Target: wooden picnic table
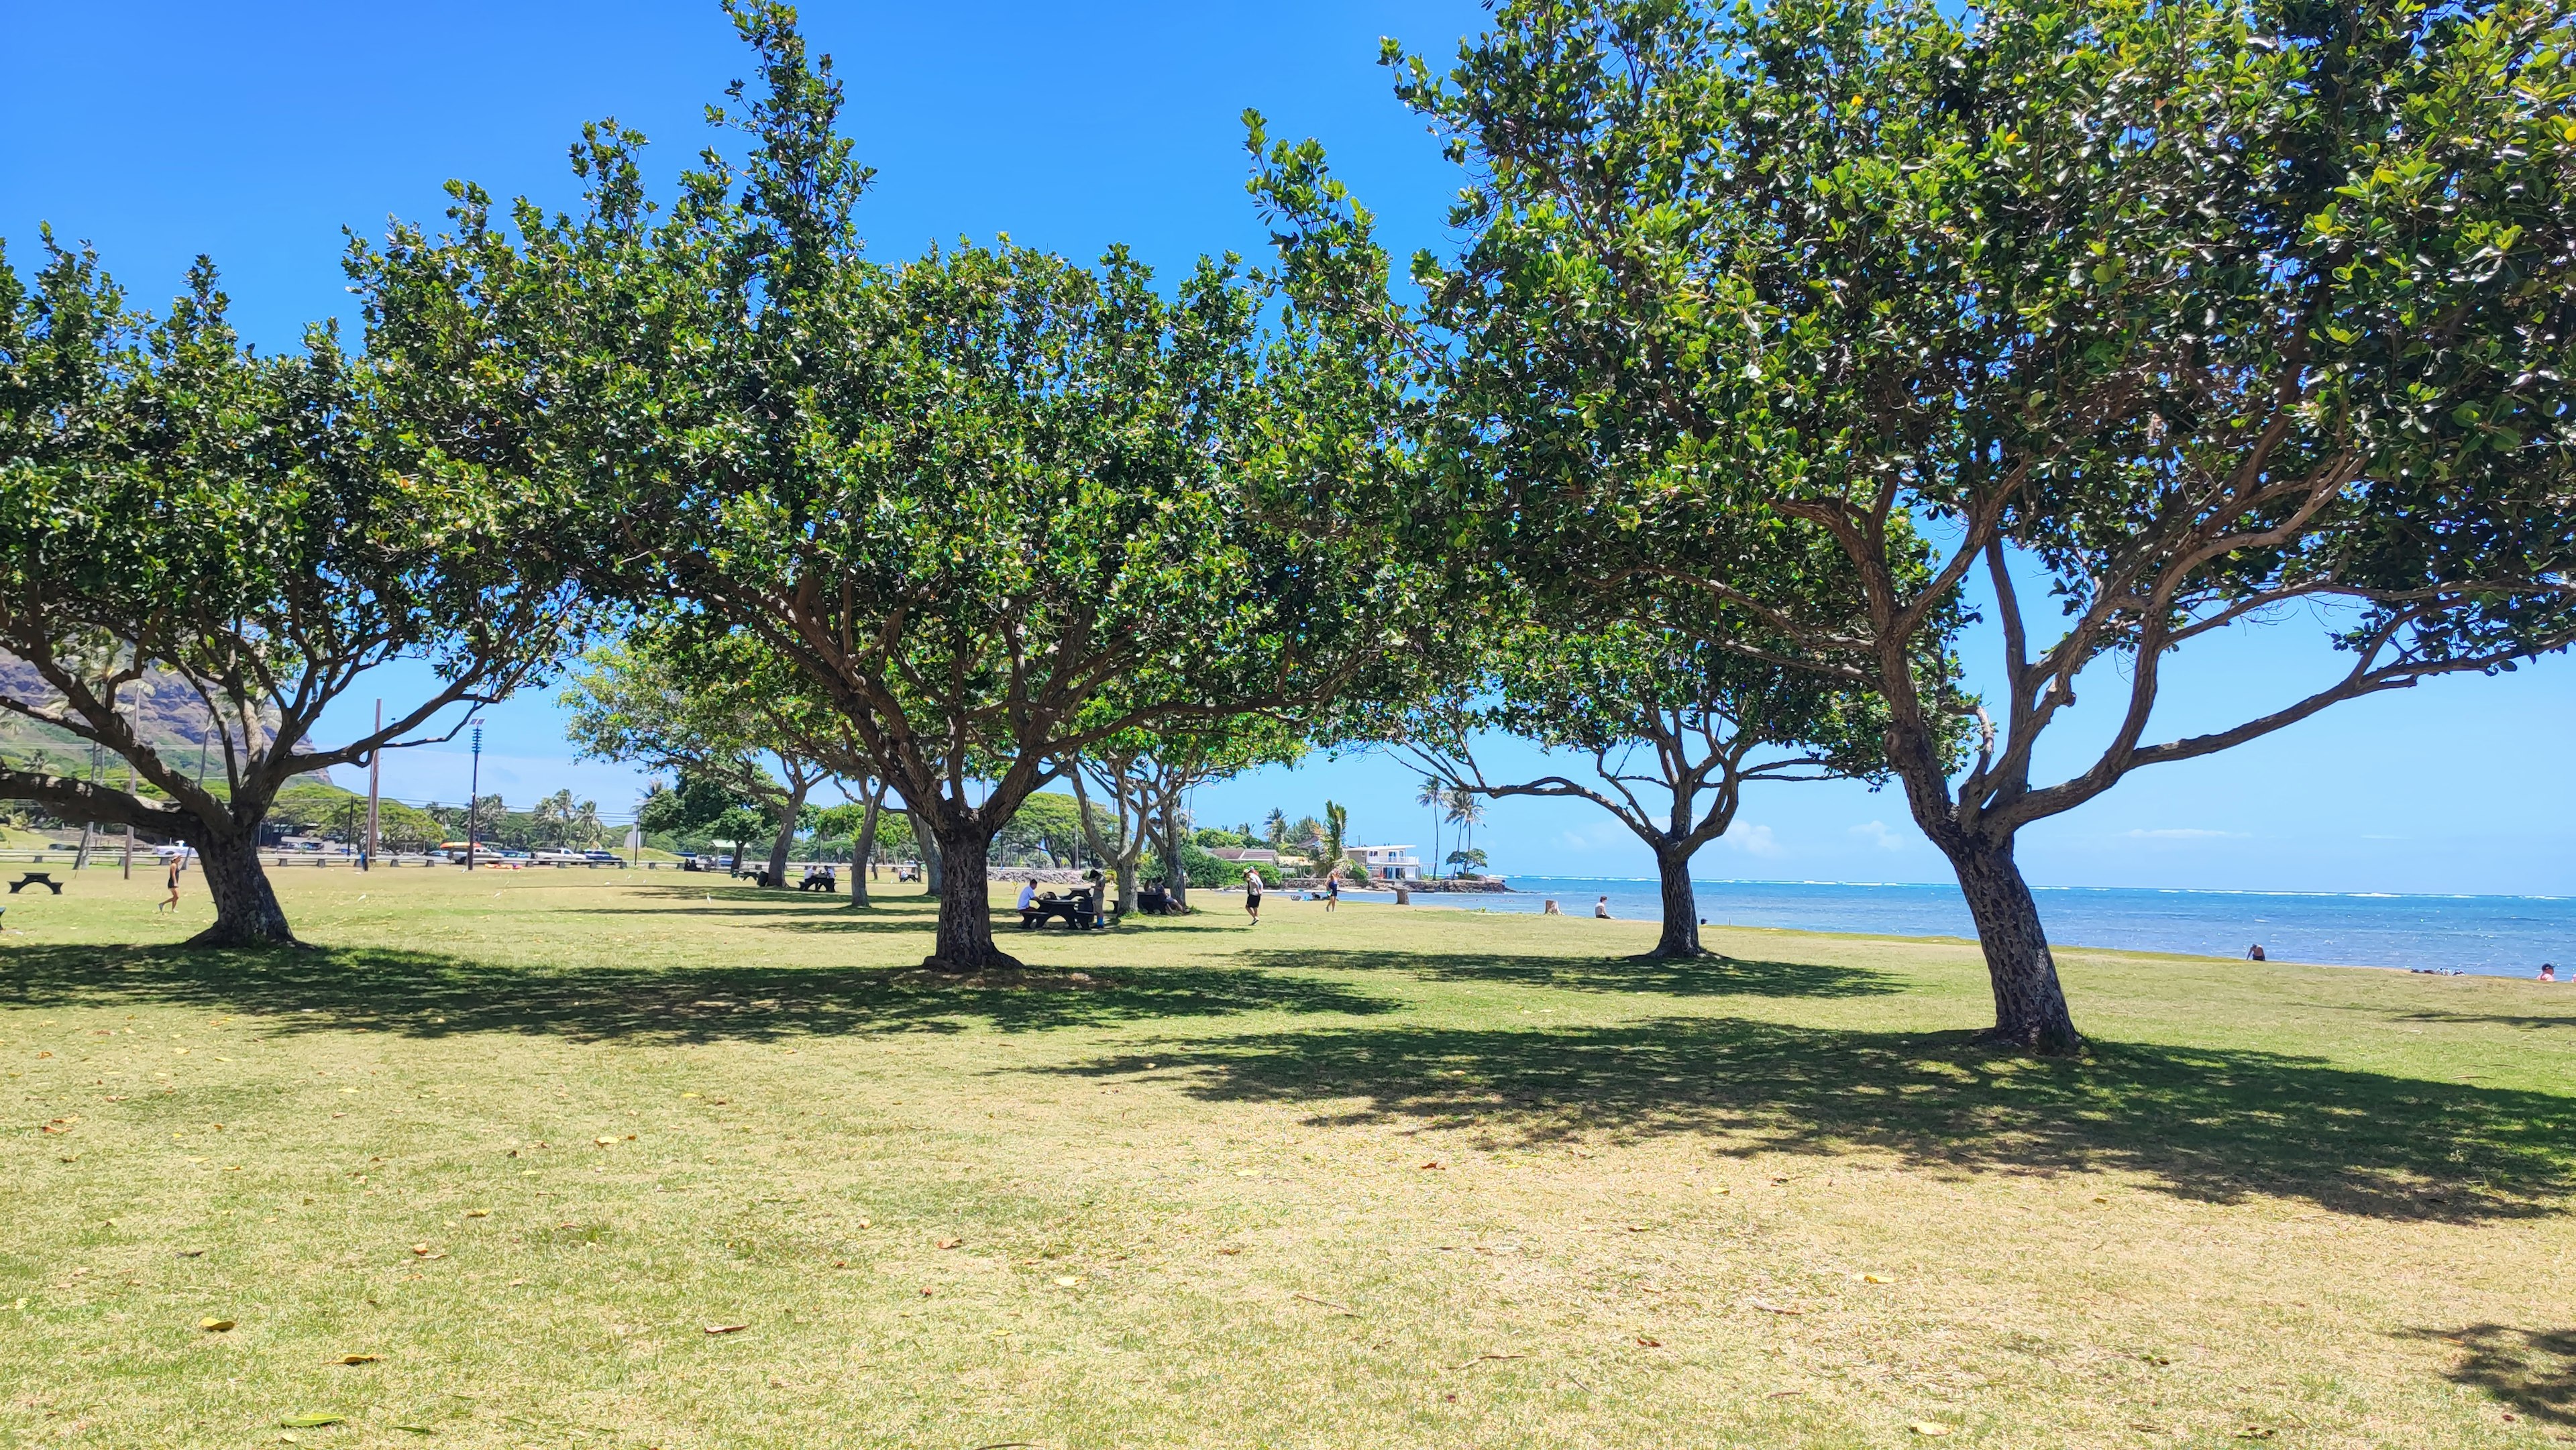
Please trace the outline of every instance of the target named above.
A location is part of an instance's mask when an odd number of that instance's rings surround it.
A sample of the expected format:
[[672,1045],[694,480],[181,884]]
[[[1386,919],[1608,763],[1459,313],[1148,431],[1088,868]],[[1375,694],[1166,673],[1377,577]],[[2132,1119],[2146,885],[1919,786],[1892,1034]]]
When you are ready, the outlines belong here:
[[1043,896],[1033,899],[1029,905],[1021,909],[1023,927],[1041,928],[1049,918],[1062,917],[1072,929],[1088,929],[1099,920],[1091,898],[1086,892],[1064,897]]

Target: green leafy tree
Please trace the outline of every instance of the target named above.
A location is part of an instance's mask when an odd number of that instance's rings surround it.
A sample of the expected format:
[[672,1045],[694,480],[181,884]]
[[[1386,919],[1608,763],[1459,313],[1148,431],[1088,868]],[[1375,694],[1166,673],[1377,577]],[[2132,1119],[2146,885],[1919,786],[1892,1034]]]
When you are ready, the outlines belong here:
[[[1388,302],[1366,215],[1330,186],[1313,145],[1275,149],[1264,182],[1312,294],[1413,340],[1452,447],[1425,501],[1457,552],[1503,558],[1568,589],[1644,587],[1738,616],[1741,642],[1885,700],[1888,760],[1918,824],[1955,868],[1986,952],[2000,1041],[2051,1053],[2081,1045],[2014,847],[2023,828],[2083,806],[2140,768],[2204,757],[2280,731],[2339,703],[2455,672],[2495,672],[2567,645],[2576,622],[2569,319],[2576,302],[2576,34],[2564,5],[2526,0],[2463,8],[2374,0],[2340,6],[2020,0],[1964,11],[1861,0],[1520,0],[1443,72],[1390,46],[1400,90],[1467,169],[1454,255],[1415,261],[1426,304],[1410,314]],[[2157,707],[2172,654],[2237,625],[2308,619],[2344,658],[2328,677],[2246,694],[2234,716],[2160,729]],[[1954,761],[1939,694],[1919,676],[1972,582],[1991,595],[1997,685],[1972,754]],[[1747,536],[1821,539],[1845,584],[1743,563]],[[2072,715],[2079,689],[2109,706],[2091,742],[2042,749]]]
[[[1115,867],[1121,912],[1134,910],[1140,861],[1152,846],[1167,896],[1184,909],[1190,883],[1215,884],[1230,879],[1225,863],[1188,838],[1186,799],[1195,788],[1267,764],[1296,762],[1306,748],[1294,730],[1272,716],[1247,716],[1157,731],[1133,729],[1096,744],[1067,770],[1083,809],[1094,853]],[[1106,808],[1091,807],[1088,793],[1095,788],[1110,799]]]
[[708,155],[664,214],[648,209],[633,134],[595,127],[578,156],[589,198],[579,215],[552,218],[524,202],[502,228],[483,193],[460,185],[452,238],[402,228],[351,261],[378,348],[415,380],[424,434],[462,463],[542,463],[515,516],[605,596],[677,606],[710,627],[750,634],[804,675],[935,847],[943,881],[933,965],[961,972],[1011,964],[993,941],[986,871],[992,838],[1061,762],[1119,734],[1292,706],[1339,692],[1391,653],[1415,607],[1409,572],[1367,527],[1393,480],[1381,425],[1391,391],[1383,370],[1354,360],[1378,342],[1328,315],[1271,307],[1273,292],[1230,260],[1205,260],[1166,286],[1120,248],[1091,268],[1018,246],[959,246],[886,268],[862,260],[852,212],[870,178],[836,130],[841,94],[828,62],[813,65],[785,5],[730,4],[763,79],[729,112],[753,140],[739,168]]
[[[1486,650],[1484,674],[1405,714],[1389,743],[1424,769],[1448,801],[1527,797],[1584,799],[1607,811],[1654,853],[1660,886],[1662,927],[1654,957],[1702,956],[1691,864],[1699,849],[1724,835],[1737,817],[1745,787],[1755,782],[1884,777],[1884,712],[1873,697],[1801,669],[1745,657],[1693,634],[1616,622],[1568,631],[1527,623],[1500,631]],[[1590,757],[1588,770],[1496,779],[1478,757],[1477,736],[1498,730],[1557,752]],[[1468,849],[1448,858],[1483,867],[1485,853]]]
[[[622,641],[586,650],[558,701],[568,711],[567,734],[584,755],[687,775],[702,782],[721,782],[737,796],[767,809],[772,821],[763,885],[779,889],[808,796],[834,775],[795,720],[787,718],[797,704],[766,687],[760,667],[765,653],[752,641],[720,636],[708,641],[688,630],[638,629]],[[571,810],[570,792],[564,792],[561,806]]]
[[[136,790],[62,776],[40,767],[0,769],[0,797],[33,800],[63,819],[128,826],[196,847],[217,915],[197,945],[292,944],[293,932],[260,866],[257,841],[278,792],[294,777],[448,735],[473,707],[502,699],[553,661],[573,621],[565,596],[496,529],[489,479],[428,467],[410,451],[406,428],[385,411],[372,374],[344,356],[329,329],[311,331],[299,353],[256,356],[233,334],[211,264],[199,259],[185,294],[159,319],[134,314],[91,256],[54,247],[29,284],[0,256],[0,649],[26,665],[0,693],[0,708],[101,747],[131,764]],[[389,712],[383,727],[331,746],[310,735],[333,702],[393,660],[426,661],[438,683]],[[140,728],[119,692],[147,678],[195,698],[200,747],[173,751]]]

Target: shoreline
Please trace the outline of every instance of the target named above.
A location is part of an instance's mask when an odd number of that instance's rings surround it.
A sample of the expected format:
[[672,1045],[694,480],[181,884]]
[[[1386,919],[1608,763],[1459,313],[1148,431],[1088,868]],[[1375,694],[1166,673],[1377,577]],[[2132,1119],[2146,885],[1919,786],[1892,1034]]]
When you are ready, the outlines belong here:
[[[2546,984],[2536,980],[2537,964],[2520,971],[2405,966],[2386,963],[2322,960],[2272,953],[2260,962],[2237,955],[2051,940],[2054,951],[2169,959],[2208,964],[2226,963],[2252,967],[2280,965],[2348,970],[2374,970],[2398,974],[2519,981],[2538,986],[2576,985],[2576,975]],[[1704,923],[1705,929],[1845,940],[1975,946],[1975,937],[1946,932],[1911,933],[1892,931],[1852,930],[1731,922],[1711,917]],[[1470,900],[1425,900],[1419,894],[1405,907],[1474,912],[1495,916],[1544,915],[1536,910],[1501,910]],[[2565,901],[2565,897],[2393,897],[2387,893],[2314,894],[2329,899],[2387,900],[2392,899],[2526,901]],[[1350,904],[1389,907],[1396,905],[1391,891],[1344,890],[1341,897]],[[1853,883],[1709,882],[1713,885],[1873,888]],[[2167,888],[2094,888],[2054,888],[2058,890],[2127,891],[2184,895],[2201,893]],[[1561,920],[1603,920],[1561,905],[1570,898],[1559,897]],[[1656,925],[1653,917],[1615,916],[1605,920],[1640,925]],[[1545,892],[1514,890],[1509,896],[1541,901],[1548,899]],[[2298,893],[2208,892],[2212,895],[2243,896],[2307,895]],[[1241,899],[1240,887],[1204,889],[1211,894]],[[1306,894],[1275,890],[1266,896],[1305,902]],[[1556,878],[1593,885],[1627,878]],[[1651,886],[1651,879],[1631,883]]]

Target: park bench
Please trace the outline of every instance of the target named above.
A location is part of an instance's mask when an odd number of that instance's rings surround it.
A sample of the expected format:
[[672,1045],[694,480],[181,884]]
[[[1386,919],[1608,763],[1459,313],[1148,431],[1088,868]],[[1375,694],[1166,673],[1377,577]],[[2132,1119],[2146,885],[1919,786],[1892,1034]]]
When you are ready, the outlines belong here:
[[59,896],[63,889],[63,883],[54,880],[49,872],[30,871],[22,875],[17,881],[10,884],[8,888],[10,894],[16,894],[25,887],[31,885],[40,885],[49,888],[53,894]]

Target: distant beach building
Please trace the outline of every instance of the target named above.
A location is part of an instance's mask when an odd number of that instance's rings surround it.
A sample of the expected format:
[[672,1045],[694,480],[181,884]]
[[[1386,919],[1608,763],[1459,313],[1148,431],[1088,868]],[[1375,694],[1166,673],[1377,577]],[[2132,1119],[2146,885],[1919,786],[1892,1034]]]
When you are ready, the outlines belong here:
[[1423,879],[1422,863],[1412,853],[1416,847],[1411,844],[1392,844],[1388,845],[1356,845],[1345,848],[1348,859],[1365,867],[1372,877],[1409,881]]

